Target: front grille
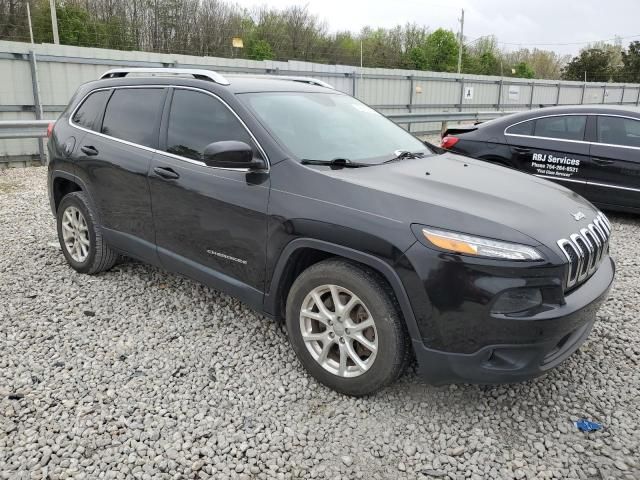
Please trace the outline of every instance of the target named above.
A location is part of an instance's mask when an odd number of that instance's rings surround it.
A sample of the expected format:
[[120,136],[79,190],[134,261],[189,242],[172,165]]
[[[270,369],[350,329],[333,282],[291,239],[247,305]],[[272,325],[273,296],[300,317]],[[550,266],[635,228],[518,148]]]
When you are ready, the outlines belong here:
[[599,213],[593,221],[585,228],[583,228],[578,232],[572,234],[567,238],[560,239],[557,243],[569,262],[569,266],[567,270],[566,286],[567,290],[583,282],[593,274],[599,265],[602,258],[608,251],[611,226],[608,220],[604,214]]

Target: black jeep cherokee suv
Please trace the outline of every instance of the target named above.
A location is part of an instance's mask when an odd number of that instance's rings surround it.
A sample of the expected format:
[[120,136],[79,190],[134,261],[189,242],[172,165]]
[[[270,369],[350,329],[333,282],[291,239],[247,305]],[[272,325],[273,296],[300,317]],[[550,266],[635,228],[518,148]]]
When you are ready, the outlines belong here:
[[340,392],[355,395],[369,394],[395,380],[415,353],[421,372],[430,383],[519,381],[539,375],[567,358],[587,337],[615,274],[608,247],[611,226],[605,216],[580,196],[560,186],[519,172],[433,149],[354,98],[303,78],[227,77],[205,70],[151,70],[119,69],[81,87],[52,130],[50,139],[49,192],[63,254],[76,271],[92,274],[109,269],[121,253],[189,277],[234,296],[268,316],[285,321],[292,346],[304,367],[319,381]]

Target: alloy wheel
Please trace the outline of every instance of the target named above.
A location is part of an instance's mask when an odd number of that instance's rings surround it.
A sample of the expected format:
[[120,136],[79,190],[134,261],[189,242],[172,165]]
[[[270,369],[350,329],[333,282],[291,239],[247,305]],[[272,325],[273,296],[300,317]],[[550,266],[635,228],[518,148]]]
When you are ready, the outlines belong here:
[[303,301],[300,313],[300,327],[305,346],[315,361],[332,374],[347,378],[357,377],[369,370],[374,363],[378,349],[378,337],[374,318],[362,300],[352,292],[338,285],[322,285],[313,289]]
[[81,263],[85,261],[88,256],[89,252],[90,243],[88,227],[84,216],[79,209],[73,206],[68,206],[64,212],[62,220],[62,233],[64,246],[68,253],[74,261]]

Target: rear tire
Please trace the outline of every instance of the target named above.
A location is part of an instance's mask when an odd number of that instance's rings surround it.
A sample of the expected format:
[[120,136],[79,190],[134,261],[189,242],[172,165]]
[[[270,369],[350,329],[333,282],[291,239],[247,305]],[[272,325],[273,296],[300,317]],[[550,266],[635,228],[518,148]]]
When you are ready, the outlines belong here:
[[108,270],[113,267],[118,258],[118,254],[112,250],[104,240],[100,227],[97,221],[97,216],[84,192],[72,192],[64,197],[61,201],[57,211],[57,229],[59,241],[64,255],[70,266],[80,273],[93,274]]
[[300,361],[307,371],[321,383],[343,394],[358,396],[370,394],[383,388],[398,378],[405,368],[410,358],[411,350],[405,327],[390,287],[374,270],[340,259],[330,259],[313,265],[299,275],[292,286],[287,299],[286,316],[287,331],[292,345]]

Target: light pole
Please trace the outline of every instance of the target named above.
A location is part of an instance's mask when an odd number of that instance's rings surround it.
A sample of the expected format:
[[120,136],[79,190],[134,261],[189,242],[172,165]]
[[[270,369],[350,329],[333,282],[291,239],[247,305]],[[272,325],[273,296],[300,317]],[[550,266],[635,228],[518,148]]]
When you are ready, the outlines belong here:
[[53,38],[54,44],[59,44],[59,37],[58,32],[57,17],[55,5],[55,0],[50,0],[51,21],[52,23]]
[[459,47],[458,60],[458,64],[457,73],[460,74],[461,72],[462,52],[463,46],[463,42],[464,20],[464,9],[462,9],[462,11],[460,21],[461,26],[460,28]]

